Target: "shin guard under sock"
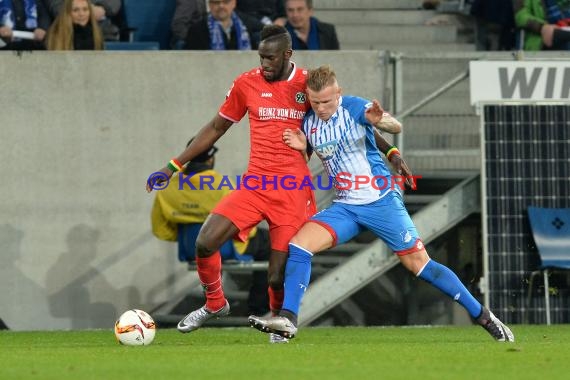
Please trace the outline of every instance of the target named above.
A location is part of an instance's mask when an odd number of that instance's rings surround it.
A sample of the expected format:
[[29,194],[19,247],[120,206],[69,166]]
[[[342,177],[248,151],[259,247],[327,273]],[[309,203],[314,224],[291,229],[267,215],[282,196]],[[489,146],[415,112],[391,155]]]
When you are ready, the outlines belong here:
[[216,311],[222,308],[225,304],[226,300],[223,292],[221,274],[221,256],[218,250],[212,255],[208,257],[196,257],[197,270],[206,298],[206,308],[211,311]]
[[291,312],[298,316],[301,301],[309,284],[311,273],[311,265],[312,253],[299,246],[293,244],[289,244],[289,257],[286,265],[285,276],[285,281],[284,285],[285,289],[285,296],[282,308]]
[[476,300],[459,279],[455,273],[445,266],[430,259],[426,265],[420,270],[416,276],[431,284],[453,299],[465,308],[472,318],[476,318],[481,315],[482,307],[481,303]]
[[283,304],[284,295],[284,291],[283,289],[277,290],[275,290],[270,287],[268,288],[269,302],[270,309],[271,311],[273,316],[277,315],[281,309]]

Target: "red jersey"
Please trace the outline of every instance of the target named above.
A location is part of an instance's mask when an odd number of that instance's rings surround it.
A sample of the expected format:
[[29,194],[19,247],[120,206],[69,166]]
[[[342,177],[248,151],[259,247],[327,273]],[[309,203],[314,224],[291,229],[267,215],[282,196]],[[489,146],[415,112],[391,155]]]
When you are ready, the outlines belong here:
[[260,68],[256,68],[242,74],[236,78],[226,98],[219,111],[219,115],[236,123],[240,121],[247,111],[249,116],[250,132],[250,156],[247,172],[260,175],[307,175],[309,171],[306,162],[301,153],[290,148],[282,141],[282,134],[285,129],[300,129],[304,115],[311,107],[305,92],[306,84],[307,70],[299,68],[293,63],[293,71],[287,80],[268,82],[263,76]]

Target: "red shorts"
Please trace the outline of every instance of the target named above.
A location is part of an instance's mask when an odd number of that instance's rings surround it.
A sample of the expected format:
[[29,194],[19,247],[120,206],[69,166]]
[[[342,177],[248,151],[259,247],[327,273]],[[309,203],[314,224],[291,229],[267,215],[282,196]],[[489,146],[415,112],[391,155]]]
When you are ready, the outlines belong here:
[[[234,191],[222,199],[212,211],[212,213],[221,215],[232,221],[241,232],[235,237],[243,242],[247,237],[250,230],[263,220],[268,221],[271,246],[273,250],[288,252],[288,244],[291,239],[308,219],[316,212],[316,204],[313,191],[310,187],[305,186],[301,189],[288,189],[284,188],[258,189],[254,190],[242,188]],[[255,188],[254,183],[250,180],[250,185]]]

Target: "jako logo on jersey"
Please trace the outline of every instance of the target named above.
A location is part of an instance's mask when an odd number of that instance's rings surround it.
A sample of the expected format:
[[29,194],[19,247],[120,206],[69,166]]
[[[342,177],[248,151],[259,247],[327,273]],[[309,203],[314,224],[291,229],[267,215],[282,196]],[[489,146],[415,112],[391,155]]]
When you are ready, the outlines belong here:
[[272,93],[268,92],[262,92],[261,95],[262,98],[268,98],[272,97]]
[[405,230],[407,231],[402,231],[400,234],[404,243],[409,243],[407,242],[411,241],[412,237],[409,231]]
[[336,150],[337,143],[336,139],[326,143],[316,147],[315,146],[315,150],[321,159],[325,160],[330,160],[333,156]]
[[306,97],[305,93],[299,92],[297,94],[296,92],[295,98],[296,102],[301,104],[305,103],[306,99]]

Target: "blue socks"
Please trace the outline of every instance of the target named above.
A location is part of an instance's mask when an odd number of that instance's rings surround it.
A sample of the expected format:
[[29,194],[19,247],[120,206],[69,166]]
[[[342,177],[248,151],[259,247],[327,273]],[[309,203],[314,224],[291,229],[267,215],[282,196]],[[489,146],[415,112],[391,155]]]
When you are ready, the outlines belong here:
[[286,265],[285,272],[284,291],[285,295],[282,310],[286,310],[298,315],[301,301],[308,286],[311,274],[311,265],[312,253],[299,246],[289,243],[289,257]]
[[[285,274],[284,291],[285,295],[282,310],[292,312],[295,316],[298,316],[301,301],[308,286],[311,274],[311,265],[312,253],[294,244],[289,244],[289,257],[286,265]],[[431,284],[453,299],[465,308],[472,318],[476,318],[481,315],[482,305],[471,294],[461,282],[455,273],[445,266],[438,263],[430,259],[416,276]]]
[[455,273],[445,266],[430,259],[430,260],[420,271],[417,275],[418,277],[434,286],[463,306],[468,312],[473,319],[481,316],[482,306],[470,293],[461,282]]

